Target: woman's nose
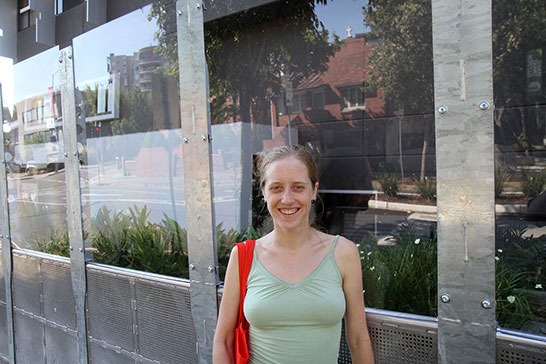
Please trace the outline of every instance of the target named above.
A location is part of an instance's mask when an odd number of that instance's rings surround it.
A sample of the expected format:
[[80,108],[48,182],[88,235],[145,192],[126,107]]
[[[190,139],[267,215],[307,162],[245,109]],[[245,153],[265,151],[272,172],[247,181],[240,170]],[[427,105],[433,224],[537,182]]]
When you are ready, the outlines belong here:
[[293,200],[292,193],[290,189],[287,189],[283,194],[282,198],[282,202],[288,204],[293,202]]

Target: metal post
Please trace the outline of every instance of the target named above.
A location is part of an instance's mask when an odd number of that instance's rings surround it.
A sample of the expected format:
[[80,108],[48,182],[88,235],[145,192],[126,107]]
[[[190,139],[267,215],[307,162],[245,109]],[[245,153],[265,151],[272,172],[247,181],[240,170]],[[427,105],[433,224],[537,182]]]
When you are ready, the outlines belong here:
[[438,235],[438,341],[439,363],[446,364],[495,363],[495,273],[494,254],[495,248],[493,103],[492,62],[492,13],[490,1],[468,1],[432,0],[434,72],[434,84],[436,115],[436,132]]
[[[0,174],[0,196],[2,203],[0,210],[1,222],[1,231],[0,235],[2,247],[2,264],[5,283],[6,307],[7,327],[9,358],[11,364],[15,364],[14,328],[12,286],[12,260],[11,245],[10,222],[8,196],[8,190],[6,166],[4,132],[0,129],[1,158],[2,164]],[[0,83],[0,112],[3,108],[2,86]],[[3,128],[3,116],[1,119]]]
[[176,4],[177,12],[177,23],[181,113],[183,146],[185,192],[191,288],[191,306],[197,340],[197,352],[200,364],[210,363],[212,359],[212,342],[217,319],[217,285],[218,281],[215,233],[215,224],[212,209],[211,148],[210,141],[210,116],[208,100],[208,75],[205,58],[204,43],[203,5],[201,1],[178,0]]
[[65,155],[65,168],[67,211],[67,219],[69,236],[71,267],[72,284],[75,302],[77,326],[77,336],[79,360],[80,364],[88,364],[87,341],[87,330],[85,310],[87,288],[86,283],[85,250],[83,235],[81,204],[80,184],[79,155],[77,145],[77,131],[76,102],[72,46],[61,49],[59,60],[60,64],[63,125],[63,139]]

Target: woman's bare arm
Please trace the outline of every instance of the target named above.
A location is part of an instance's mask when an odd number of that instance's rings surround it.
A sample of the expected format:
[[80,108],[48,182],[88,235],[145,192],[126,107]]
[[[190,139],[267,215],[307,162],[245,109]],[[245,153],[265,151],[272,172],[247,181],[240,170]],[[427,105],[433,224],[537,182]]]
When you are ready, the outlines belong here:
[[234,355],[233,348],[235,327],[236,327],[239,310],[240,296],[240,290],[238,260],[237,247],[233,247],[226,271],[224,286],[224,290],[220,306],[218,321],[215,333],[213,345],[213,364],[230,364],[234,363]]
[[361,262],[358,250],[354,243],[344,238],[340,238],[338,246],[335,256],[341,271],[343,279],[343,289],[346,300],[346,308],[345,321],[347,342],[351,353],[353,364],[374,364],[374,358],[371,343],[367,327],[364,307]]

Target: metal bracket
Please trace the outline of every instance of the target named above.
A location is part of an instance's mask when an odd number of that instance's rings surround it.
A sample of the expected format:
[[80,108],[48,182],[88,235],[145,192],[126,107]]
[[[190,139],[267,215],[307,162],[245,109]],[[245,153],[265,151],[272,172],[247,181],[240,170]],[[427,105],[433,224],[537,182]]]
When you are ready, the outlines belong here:
[[218,275],[216,269],[208,269],[217,265],[215,224],[212,207],[212,178],[210,133],[210,116],[208,100],[208,75],[205,58],[204,45],[203,7],[200,0],[178,0],[176,4],[180,89],[180,96],[183,143],[185,195],[187,211],[187,227],[190,270],[192,315],[196,333],[199,363],[205,364],[212,361],[212,344],[217,318],[217,293]]
[[87,334],[87,325],[85,316],[86,296],[87,289],[86,278],[85,249],[83,235],[81,202],[79,160],[77,142],[77,130],[76,101],[72,49],[70,45],[60,51],[61,96],[62,100],[64,150],[68,151],[65,160],[65,169],[68,229],[70,246],[71,272],[75,303],[77,324],[77,336],[79,359],[79,364],[88,364]]
[[[0,287],[0,289],[5,289],[6,299],[7,334],[8,336],[8,354],[10,363],[15,363],[14,328],[13,310],[12,281],[12,274],[13,270],[10,226],[10,220],[8,198],[8,193],[7,174],[5,164],[0,169],[0,196],[2,196],[2,202],[0,214],[2,223],[1,224],[2,265],[4,277],[5,287]],[[0,129],[0,140],[2,159],[3,161],[5,157],[5,149],[4,132]],[[2,86],[0,83],[0,110],[3,110]]]

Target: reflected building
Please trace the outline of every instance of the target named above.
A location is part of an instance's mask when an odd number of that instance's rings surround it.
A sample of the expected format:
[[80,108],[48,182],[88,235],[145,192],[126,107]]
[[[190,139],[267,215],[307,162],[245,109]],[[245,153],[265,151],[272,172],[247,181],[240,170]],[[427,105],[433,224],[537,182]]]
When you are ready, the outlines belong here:
[[112,52],[107,59],[107,70],[110,76],[116,74],[120,74],[120,82],[124,92],[127,92],[136,87],[142,91],[152,91],[152,80],[154,72],[159,68],[166,68],[170,63],[162,57],[156,54],[157,45],[142,48],[130,55],[116,55]]

